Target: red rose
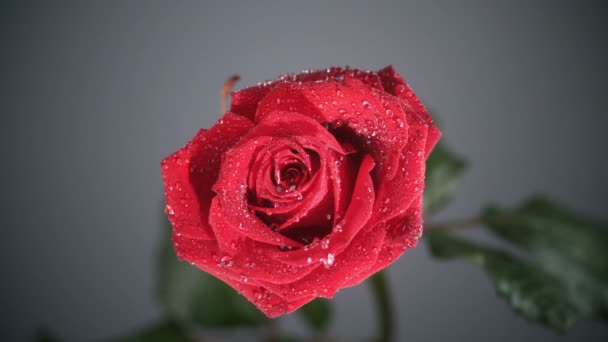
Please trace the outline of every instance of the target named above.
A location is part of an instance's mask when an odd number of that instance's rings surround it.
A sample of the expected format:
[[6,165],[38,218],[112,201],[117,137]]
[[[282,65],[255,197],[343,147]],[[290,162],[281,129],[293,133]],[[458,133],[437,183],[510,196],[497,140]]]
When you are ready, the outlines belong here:
[[276,80],[234,92],[231,97],[231,108],[212,128],[201,131],[185,146],[162,161],[162,171],[167,205],[166,211],[173,226],[173,238],[178,257],[189,262],[227,283],[271,317],[291,312],[317,297],[332,297],[339,289],[355,285],[394,261],[408,248],[415,246],[422,232],[421,204],[424,185],[425,160],[441,135],[425,108],[402,78],[390,66],[377,72],[338,68],[283,76]]

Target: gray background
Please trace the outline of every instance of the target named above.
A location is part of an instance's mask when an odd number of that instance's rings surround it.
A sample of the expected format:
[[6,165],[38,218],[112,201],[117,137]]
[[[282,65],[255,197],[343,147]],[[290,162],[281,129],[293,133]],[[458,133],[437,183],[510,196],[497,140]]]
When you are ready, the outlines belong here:
[[[104,2],[21,2],[1,4],[1,127],[2,175],[0,261],[0,340],[24,340],[41,324],[74,341],[117,335],[160,317],[160,309],[152,299],[153,263],[160,232],[161,181],[158,161],[187,141],[201,127],[210,126],[218,116],[218,90],[226,76],[235,72],[242,74],[242,87],[286,72],[344,64],[374,70],[391,63],[408,79],[422,99],[441,116],[445,142],[472,162],[472,168],[454,202],[440,214],[440,218],[473,216],[488,201],[509,205],[541,191],[582,212],[606,219],[607,167],[604,136],[607,80],[606,13],[600,2],[514,1],[429,1],[407,4],[396,2],[242,2]],[[565,339],[514,316],[503,302],[497,300],[483,272],[464,262],[440,263],[430,259],[423,245],[405,254],[389,271],[399,313],[399,335],[405,341],[459,340],[474,341],[606,341],[608,327],[592,322],[579,322]],[[370,335],[375,327],[373,305],[365,285],[341,291],[333,302],[338,313],[331,334],[349,337]],[[286,330],[305,331],[295,315],[281,319]]]

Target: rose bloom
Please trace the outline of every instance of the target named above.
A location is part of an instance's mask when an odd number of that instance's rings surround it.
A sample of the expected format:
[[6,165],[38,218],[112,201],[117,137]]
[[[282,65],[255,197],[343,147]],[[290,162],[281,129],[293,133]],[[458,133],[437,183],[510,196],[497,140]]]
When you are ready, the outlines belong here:
[[318,297],[331,298],[339,289],[356,285],[393,262],[407,249],[415,246],[422,233],[422,200],[426,159],[440,137],[440,133],[424,106],[398,73],[390,66],[376,72],[336,67],[321,71],[307,71],[233,92],[229,111],[211,128],[200,130],[189,143],[162,161],[162,173],[165,189],[167,214],[173,227],[173,241],[178,257],[213,275],[232,287],[271,318],[291,312]]

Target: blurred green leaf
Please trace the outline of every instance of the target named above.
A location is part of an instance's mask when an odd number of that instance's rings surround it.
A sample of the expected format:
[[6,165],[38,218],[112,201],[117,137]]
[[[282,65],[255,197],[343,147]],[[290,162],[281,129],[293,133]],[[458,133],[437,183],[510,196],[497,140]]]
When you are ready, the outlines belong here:
[[440,143],[436,146],[427,160],[426,165],[426,171],[425,186],[423,198],[424,213],[429,215],[438,211],[448,204],[461,182],[467,167],[467,163],[462,159],[458,157],[448,150],[444,145]]
[[297,311],[300,315],[306,322],[311,328],[318,332],[322,332],[326,331],[329,326],[331,322],[332,314],[332,310],[328,299],[319,298],[310,302],[302,307]]
[[440,231],[427,231],[431,254],[437,257],[447,259],[460,257],[465,258],[483,267],[490,276],[500,296],[506,299],[515,311],[528,319],[548,326],[559,332],[564,332],[577,320],[585,318],[608,319],[608,225],[584,218],[544,198],[534,198],[521,207],[512,210],[493,207],[485,210],[481,218],[490,231],[518,248],[525,256],[520,258],[499,250],[461,239]]
[[203,327],[222,328],[228,328],[238,326],[255,326],[269,323],[270,321],[265,315],[232,288],[216,278],[187,263],[178,260],[174,251],[170,234],[171,229],[167,220],[163,217],[166,229],[160,252],[157,295],[159,300],[171,318],[181,323],[192,324]]
[[164,321],[152,326],[147,327],[129,336],[113,339],[110,341],[117,342],[190,342],[195,340],[188,336],[176,323],[169,321]]
[[490,277],[496,289],[498,295],[509,303],[515,312],[532,321],[536,321],[547,325],[560,332],[564,332],[581,313],[576,306],[570,299],[567,288],[557,279],[543,270],[525,261],[516,258],[504,252],[460,239],[442,231],[428,231],[426,236],[433,256],[444,259],[465,258],[483,267]]
[[485,210],[482,217],[489,230],[501,238],[515,245],[530,255],[538,265],[561,280],[569,290],[570,298],[575,302],[583,317],[608,319],[608,223],[594,221],[583,217],[545,198],[535,197],[519,208],[512,210],[493,207]]

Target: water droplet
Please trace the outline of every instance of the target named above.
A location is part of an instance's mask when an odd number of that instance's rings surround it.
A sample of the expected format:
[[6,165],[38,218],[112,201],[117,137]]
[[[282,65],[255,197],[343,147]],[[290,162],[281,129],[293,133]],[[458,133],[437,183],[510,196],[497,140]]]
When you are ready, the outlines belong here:
[[261,300],[263,296],[262,291],[258,290],[254,290],[254,296],[257,300]]
[[307,261],[309,264],[312,263],[312,258],[310,257],[308,257]]
[[281,193],[285,190],[284,189],[281,185],[277,185],[276,187],[276,191],[279,193]]
[[166,213],[170,216],[174,215],[175,213],[171,206],[170,205],[166,205]]
[[299,192],[296,196],[296,198],[298,201],[302,201],[303,199],[303,195],[300,193]]
[[327,220],[331,220],[332,216],[331,214],[327,214],[326,217]]
[[366,109],[370,108],[370,105],[368,101],[364,100],[363,99],[362,104],[363,108],[367,108]]
[[325,268],[328,269],[332,266],[334,262],[334,258],[333,254],[329,253],[327,256],[327,259],[323,259],[322,257],[321,261],[324,265]]
[[329,245],[329,241],[328,239],[324,239],[321,243],[321,248],[324,249],[328,249]]
[[224,256],[223,258],[222,256],[220,263],[221,261],[221,266],[225,268],[231,267],[233,264],[233,262],[232,258],[228,256]]
[[248,278],[245,276],[241,275],[240,280],[242,281],[240,282],[246,283],[248,282]]

